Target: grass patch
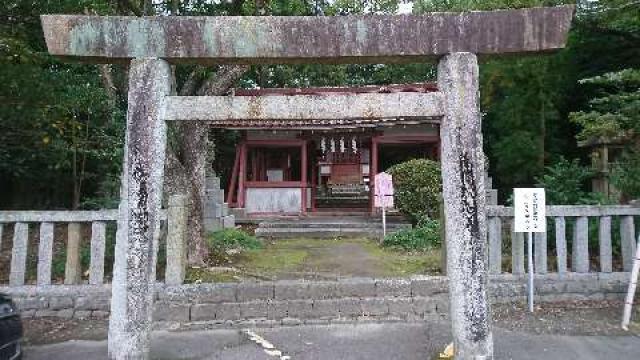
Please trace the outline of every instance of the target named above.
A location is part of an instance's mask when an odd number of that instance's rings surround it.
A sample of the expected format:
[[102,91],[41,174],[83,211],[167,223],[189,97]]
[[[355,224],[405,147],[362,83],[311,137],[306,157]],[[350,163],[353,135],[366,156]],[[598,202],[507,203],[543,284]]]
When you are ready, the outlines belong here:
[[281,271],[287,271],[294,270],[302,264],[308,256],[308,252],[303,249],[284,248],[274,247],[267,247],[266,249],[260,250],[249,250],[238,257],[238,267],[267,275]]
[[398,249],[388,248],[382,248],[372,241],[363,242],[363,248],[372,256],[379,260],[381,267],[382,276],[395,277],[407,276],[419,274],[428,274],[433,275],[441,273],[441,253],[440,249],[432,249],[421,252],[406,252]]
[[186,272],[185,279],[185,283],[194,283],[198,282],[207,283],[234,282],[241,280],[235,273],[231,272],[212,271],[212,270],[205,268],[188,268]]

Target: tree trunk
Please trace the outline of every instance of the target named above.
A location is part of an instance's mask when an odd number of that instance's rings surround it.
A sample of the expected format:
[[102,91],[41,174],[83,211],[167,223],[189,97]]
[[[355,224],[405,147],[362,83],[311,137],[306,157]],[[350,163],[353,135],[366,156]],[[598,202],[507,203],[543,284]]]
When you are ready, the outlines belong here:
[[[207,163],[209,145],[208,132],[208,126],[195,122],[186,122],[177,129],[177,143],[174,150],[178,154],[167,155],[167,192],[171,194],[181,193],[187,195],[188,200],[187,239],[188,246],[187,259],[190,265],[203,265],[208,256],[208,249],[206,245],[203,221],[206,171],[210,169]],[[207,96],[222,95],[247,71],[247,66],[234,65],[221,67],[218,72],[209,76],[198,86],[196,71],[190,75],[180,92],[181,96],[192,95]]]

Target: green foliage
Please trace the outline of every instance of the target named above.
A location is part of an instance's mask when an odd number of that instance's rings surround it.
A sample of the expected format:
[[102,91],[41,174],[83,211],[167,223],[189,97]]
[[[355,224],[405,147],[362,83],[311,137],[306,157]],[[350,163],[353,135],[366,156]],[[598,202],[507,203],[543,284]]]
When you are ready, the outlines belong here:
[[231,228],[229,229],[220,230],[212,233],[208,236],[207,243],[211,251],[218,254],[230,251],[238,251],[256,249],[262,248],[263,244],[254,237],[241,229]]
[[421,219],[426,216],[434,218],[439,215],[439,206],[442,184],[440,168],[440,164],[434,161],[426,159],[413,159],[406,162],[395,165],[386,171],[393,176],[395,192],[395,206],[415,224]]
[[541,177],[536,178],[537,186],[545,188],[546,192],[546,200],[548,204],[553,205],[592,204],[600,202],[596,194],[585,191],[587,182],[593,175],[593,171],[590,169],[581,165],[576,158],[571,161],[561,158],[558,162],[545,168],[545,174]]
[[441,244],[441,230],[439,221],[425,217],[418,222],[417,226],[411,229],[402,229],[385,237],[382,244],[385,247],[397,248],[406,251],[425,251],[439,247]]
[[629,199],[640,199],[640,152],[637,150],[629,150],[620,158],[614,168],[610,178],[613,185]]

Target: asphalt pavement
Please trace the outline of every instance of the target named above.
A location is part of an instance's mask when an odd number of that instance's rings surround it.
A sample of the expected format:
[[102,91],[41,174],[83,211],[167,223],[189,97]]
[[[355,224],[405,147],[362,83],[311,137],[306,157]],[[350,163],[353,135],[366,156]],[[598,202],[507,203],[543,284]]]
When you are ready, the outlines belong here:
[[[159,331],[153,333],[151,358],[159,360],[180,359],[267,360],[344,360],[376,359],[419,360],[432,359],[450,342],[450,332],[448,323],[384,323],[380,324],[346,324],[248,329],[244,330],[226,329],[181,332]],[[640,337],[632,335],[626,336],[581,336],[537,335],[494,329],[495,359],[540,360],[568,360],[572,359],[589,360],[615,359],[622,360],[638,360],[640,347]],[[68,341],[62,343],[25,348],[25,360],[74,360],[107,359],[107,341]]]

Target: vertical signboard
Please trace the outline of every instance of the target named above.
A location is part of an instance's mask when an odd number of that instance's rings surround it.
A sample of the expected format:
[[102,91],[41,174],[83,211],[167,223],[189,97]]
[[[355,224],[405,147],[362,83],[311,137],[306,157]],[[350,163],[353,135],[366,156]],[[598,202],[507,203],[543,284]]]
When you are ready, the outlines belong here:
[[535,232],[546,232],[546,222],[545,191],[543,188],[514,188],[514,231],[528,233],[528,239],[527,243],[528,253],[528,297],[529,311],[533,312],[534,283],[533,248],[533,238],[532,234]]
[[394,204],[394,191],[392,175],[385,172],[381,172],[375,176],[374,183],[374,206],[382,209],[382,210],[383,239],[386,235],[386,208],[393,208]]

